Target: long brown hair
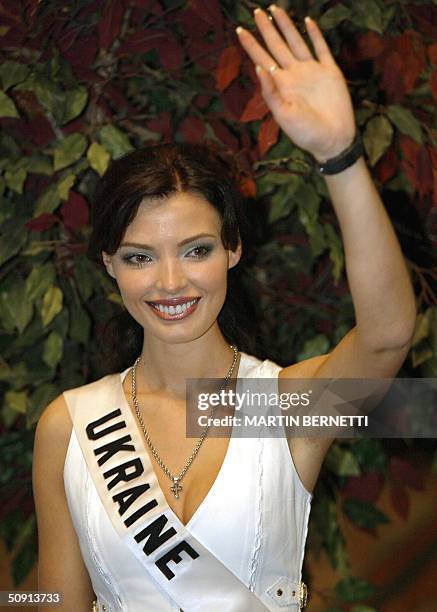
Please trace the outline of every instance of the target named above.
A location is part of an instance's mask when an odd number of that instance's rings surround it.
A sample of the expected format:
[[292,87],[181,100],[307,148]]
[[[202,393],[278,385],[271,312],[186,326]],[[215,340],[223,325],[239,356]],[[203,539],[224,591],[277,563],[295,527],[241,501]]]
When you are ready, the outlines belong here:
[[[236,344],[240,349],[253,354],[256,350],[256,334],[249,324],[254,324],[254,309],[244,281],[244,264],[247,257],[246,249],[250,228],[244,208],[244,201],[236,185],[235,167],[229,159],[203,145],[167,143],[138,149],[111,163],[98,185],[91,210],[92,233],[89,241],[88,256],[94,261],[102,265],[101,251],[113,255],[117,250],[128,226],[133,220],[143,199],[149,197],[163,198],[178,192],[192,192],[202,195],[218,212],[222,220],[221,237],[224,248],[235,250],[240,239],[243,246],[243,255],[238,265],[228,271],[228,288],[225,302],[218,316],[218,324],[227,342]],[[143,340],[143,328],[125,311],[110,320],[106,326],[104,347],[111,371],[120,371],[130,366],[141,351]]]

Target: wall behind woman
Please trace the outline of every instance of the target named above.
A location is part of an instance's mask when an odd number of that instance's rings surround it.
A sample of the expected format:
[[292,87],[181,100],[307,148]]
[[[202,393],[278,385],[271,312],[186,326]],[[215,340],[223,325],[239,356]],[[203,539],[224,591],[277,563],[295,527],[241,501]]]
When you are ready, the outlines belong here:
[[[35,561],[36,545],[30,475],[33,428],[43,407],[65,389],[96,379],[108,371],[103,358],[102,330],[109,319],[122,311],[120,298],[111,280],[86,257],[89,203],[96,184],[110,162],[137,147],[167,141],[204,143],[235,161],[235,178],[253,221],[253,247],[243,288],[254,297],[258,355],[285,364],[328,352],[354,324],[352,305],[344,272],[342,244],[323,180],[315,171],[312,159],[283,136],[263,103],[252,65],[238,43],[234,29],[239,24],[254,31],[251,2],[226,0],[158,1],[142,2],[123,0],[60,2],[27,0],[8,4],[1,14],[0,39],[5,60],[0,69],[0,161],[1,165],[0,256],[0,385],[2,390],[0,460],[1,498],[0,531],[15,559],[12,571],[18,585]],[[310,14],[317,20],[348,79],[369,165],[401,241],[416,289],[419,315],[413,346],[399,376],[437,376],[437,309],[431,281],[437,276],[431,257],[437,199],[436,133],[433,121],[437,91],[436,7],[433,2],[341,2],[312,1]],[[310,546],[322,548],[341,576],[347,576],[349,566],[343,535],[336,521],[335,499],[346,492],[358,511],[346,517],[362,529],[374,529],[385,521],[373,488],[366,499],[357,495],[373,477],[392,488],[393,509],[408,517],[409,482],[418,454],[430,466],[434,449],[432,441],[366,441],[362,445],[335,444],[315,496]],[[335,590],[337,601],[365,598],[372,586],[348,578]],[[296,24],[303,24],[307,3],[288,3]]]

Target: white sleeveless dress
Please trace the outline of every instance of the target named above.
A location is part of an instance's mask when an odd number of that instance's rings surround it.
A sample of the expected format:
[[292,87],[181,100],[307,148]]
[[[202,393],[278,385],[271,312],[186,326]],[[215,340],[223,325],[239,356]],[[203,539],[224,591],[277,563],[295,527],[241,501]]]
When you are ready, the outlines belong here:
[[[291,586],[302,580],[302,568],[312,497],[302,484],[297,472],[285,437],[238,438],[232,434],[223,464],[208,494],[185,527],[195,538],[208,549],[251,590],[257,595],[269,610],[295,611],[300,608],[295,597],[291,597]],[[64,469],[64,481],[67,501],[82,553],[97,599],[97,610],[108,612],[162,612],[179,611],[179,607],[147,574],[145,569],[129,549],[124,546],[106,513],[88,469],[73,428],[67,452]],[[268,378],[277,379],[281,367],[269,360],[262,361],[242,352],[237,378]],[[119,374],[121,384],[130,369]],[[92,413],[93,405],[86,408]]]

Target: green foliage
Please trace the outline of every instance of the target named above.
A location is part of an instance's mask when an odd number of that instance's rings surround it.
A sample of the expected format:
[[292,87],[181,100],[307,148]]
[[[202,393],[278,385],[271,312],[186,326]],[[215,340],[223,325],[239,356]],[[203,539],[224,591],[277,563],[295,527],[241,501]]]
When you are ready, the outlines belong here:
[[19,117],[16,107],[12,99],[8,95],[1,91],[0,92],[0,117]]
[[373,504],[353,499],[349,499],[344,502],[342,510],[345,514],[353,523],[359,527],[367,529],[371,529],[375,527],[379,524],[382,524],[390,522],[386,515],[375,507]]
[[350,576],[339,581],[335,588],[336,593],[343,601],[352,603],[360,600],[365,599],[373,594],[374,588],[366,580]]
[[[261,157],[259,136],[266,114],[243,123],[240,118],[256,91],[245,62],[235,68],[235,79],[220,92],[216,71],[223,48],[236,44],[233,31],[239,23],[253,30],[252,3],[208,1],[208,11],[200,9],[202,3],[160,1],[161,13],[148,6],[127,7],[117,23],[102,3],[63,3],[48,0],[24,13],[20,3],[8,3],[13,20],[2,30],[5,60],[0,68],[0,198],[0,384],[3,398],[0,415],[5,434],[0,441],[0,483],[8,498],[17,494],[17,507],[0,519],[0,533],[15,554],[14,577],[19,585],[35,559],[33,514],[19,512],[21,490],[29,502],[30,487],[23,487],[16,474],[25,474],[29,485],[33,428],[44,407],[65,389],[105,375],[98,331],[102,322],[120,310],[121,299],[108,277],[83,256],[90,228],[72,223],[66,210],[80,200],[89,202],[96,184],[111,162],[138,147],[168,140],[205,142],[235,157],[241,189],[249,180],[257,192],[252,208],[266,201],[268,228],[246,282],[256,293],[260,316],[259,334],[270,358],[284,365],[329,352],[354,325],[354,314],[346,280],[342,241],[323,179],[316,172],[310,155],[298,149],[282,134]],[[416,13],[416,3],[371,1],[365,2],[316,0],[309,11],[319,24],[336,56],[347,59],[345,69],[368,161],[381,194],[408,200],[412,219],[404,219],[396,206],[392,218],[403,242],[418,295],[418,317],[413,347],[401,374],[437,376],[437,311],[430,281],[436,274],[428,267],[431,215],[437,196],[433,191],[435,152],[435,82],[430,37]],[[335,495],[347,479],[371,470],[386,476],[387,452],[382,441],[365,439],[331,446],[312,517],[312,542],[326,552],[336,572],[345,577],[334,589],[340,601],[354,603],[371,595],[366,581],[351,577],[346,546],[337,521]],[[385,516],[371,503],[345,499],[341,510],[360,529],[385,523]],[[197,48],[198,34],[190,19],[178,20],[190,8],[204,28],[201,50]],[[302,24],[308,5],[298,1],[295,8],[295,20]],[[153,32],[153,41],[134,38],[139,30]],[[411,228],[417,217],[422,225],[411,241]],[[354,612],[371,612],[372,607],[353,605]],[[415,261],[420,240],[423,260]],[[392,62],[403,66],[401,80]]]

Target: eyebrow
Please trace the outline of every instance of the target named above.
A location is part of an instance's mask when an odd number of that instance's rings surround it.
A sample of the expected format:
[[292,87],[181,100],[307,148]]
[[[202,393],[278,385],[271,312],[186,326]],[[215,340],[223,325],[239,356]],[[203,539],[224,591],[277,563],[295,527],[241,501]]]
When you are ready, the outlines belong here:
[[[204,234],[198,234],[189,238],[185,239],[177,244],[178,247],[184,246],[184,245],[199,239],[208,237],[211,238],[216,238],[216,236],[212,234],[202,233]],[[153,251],[154,247],[150,246],[150,245],[132,242],[124,242],[120,244],[120,248],[123,247],[131,247],[136,248]]]

